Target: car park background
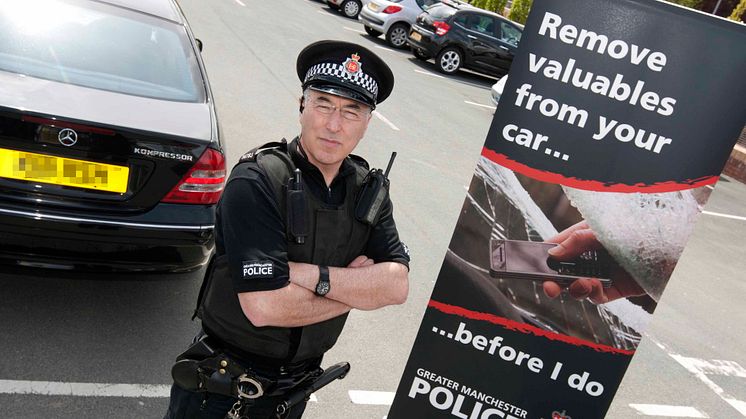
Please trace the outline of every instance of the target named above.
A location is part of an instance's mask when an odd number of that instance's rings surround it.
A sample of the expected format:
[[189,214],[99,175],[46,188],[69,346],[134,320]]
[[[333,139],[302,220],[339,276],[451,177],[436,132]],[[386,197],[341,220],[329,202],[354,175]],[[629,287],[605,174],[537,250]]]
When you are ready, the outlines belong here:
[[[392,97],[379,108],[358,151],[375,167],[384,167],[392,150],[400,153],[391,173],[395,215],[403,238],[413,253],[409,300],[405,305],[372,312],[354,312],[337,346],[326,356],[325,365],[344,360],[352,362],[351,375],[319,392],[307,411],[306,418],[382,418],[401,373],[449,241],[493,113],[489,90],[495,79],[465,72],[447,78],[437,73],[432,63],[422,63],[405,50],[391,50],[383,40],[365,36],[362,26],[315,0],[213,0],[180,0],[197,38],[204,42],[203,54],[216,99],[229,168],[253,145],[297,134],[299,83],[295,75],[295,58],[302,47],[317,39],[341,39],[360,43],[376,51],[390,64],[398,79]],[[189,321],[203,272],[180,275],[124,275],[25,270],[0,273],[0,352],[0,416],[11,418],[158,418],[165,412],[172,361],[198,329],[198,323]],[[716,386],[735,400],[746,400],[743,324],[746,310],[739,300],[746,290],[740,272],[746,271],[746,259],[740,241],[746,232],[746,186],[724,177],[716,189],[668,287],[609,414],[608,418],[635,418],[641,411],[666,412],[630,404],[671,405],[693,408],[710,418],[746,418],[714,392]],[[696,375],[697,360],[713,363],[712,359],[730,362]],[[90,388],[68,383],[94,383]],[[108,391],[116,396],[90,396]],[[106,383],[127,385],[114,388]],[[683,417],[669,414],[656,417]]]

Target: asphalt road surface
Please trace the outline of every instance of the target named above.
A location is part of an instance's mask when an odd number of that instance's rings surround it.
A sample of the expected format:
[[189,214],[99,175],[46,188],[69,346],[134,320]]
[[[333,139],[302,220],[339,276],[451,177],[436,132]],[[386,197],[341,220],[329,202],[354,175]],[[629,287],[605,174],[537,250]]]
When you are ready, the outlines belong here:
[[[407,51],[390,50],[383,40],[365,36],[360,23],[344,18],[320,2],[305,0],[180,0],[196,36],[204,42],[203,54],[216,98],[229,165],[252,146],[298,134],[297,111],[300,88],[295,72],[295,55],[307,44],[318,39],[339,39],[358,42],[381,54],[396,74],[395,92],[378,110],[358,151],[375,167],[384,167],[392,150],[400,153],[391,174],[395,214],[402,238],[412,250],[410,298],[406,305],[369,312],[353,312],[338,344],[326,357],[325,364],[350,360],[353,369],[347,378],[320,391],[309,405],[307,418],[383,418],[386,414],[446,250],[493,113],[488,96],[493,79],[465,72],[449,78],[436,73],[433,64],[417,60]],[[184,347],[199,327],[190,318],[203,272],[180,275],[90,275],[31,270],[0,272],[0,418],[159,418],[166,410],[172,360]],[[671,281],[607,417],[626,418],[639,416],[733,418],[746,417],[746,339],[742,333],[746,310],[740,299],[746,294],[746,253],[742,243],[746,233],[746,186],[725,178],[718,184]]]

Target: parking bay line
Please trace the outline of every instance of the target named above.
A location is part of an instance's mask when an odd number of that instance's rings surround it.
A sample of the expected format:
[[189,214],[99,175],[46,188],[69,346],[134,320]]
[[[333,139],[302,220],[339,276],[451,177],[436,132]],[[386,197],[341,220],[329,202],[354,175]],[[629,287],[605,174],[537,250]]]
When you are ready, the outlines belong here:
[[394,50],[389,48],[377,45],[374,47],[393,53],[398,52]]
[[706,360],[683,356],[671,350],[649,334],[644,335],[648,339],[697,378],[707,387],[717,395],[722,400],[739,412],[742,416],[746,418],[746,401],[736,399],[710,379],[707,375],[718,375],[732,377],[746,378],[746,370],[736,362],[732,361],[716,360]]
[[687,406],[655,405],[656,404],[630,404],[628,405],[642,415],[651,416],[674,417],[679,418],[683,417],[690,418],[707,418],[710,417],[693,407]]
[[[58,382],[38,381],[0,380],[0,394],[21,394],[55,396],[109,397],[144,398],[169,398],[171,385],[135,384],[91,383]],[[314,392],[309,398],[309,402],[319,402]]]
[[733,215],[714,212],[708,211],[702,211],[703,214],[720,217],[738,220],[742,221],[746,221],[746,217],[739,216]]
[[395,392],[371,391],[353,390],[349,390],[348,393],[350,399],[354,404],[365,405],[380,405],[389,406],[393,403]]
[[343,29],[354,32],[362,34],[365,34],[365,32],[357,29],[347,27],[343,27]]
[[97,383],[83,383],[61,382],[4,380],[0,380],[0,393],[9,394],[26,394],[56,396],[116,397],[147,398],[169,398],[171,385],[129,384]]
[[373,111],[373,115],[386,124],[392,129],[396,131],[397,131],[401,130],[397,127],[381,114],[377,111]]
[[438,78],[445,78],[444,76],[432,73],[429,72],[416,69],[415,68],[414,72]]
[[464,102],[471,105],[487,108],[494,110],[496,110],[496,107],[488,105],[486,105],[465,100]]

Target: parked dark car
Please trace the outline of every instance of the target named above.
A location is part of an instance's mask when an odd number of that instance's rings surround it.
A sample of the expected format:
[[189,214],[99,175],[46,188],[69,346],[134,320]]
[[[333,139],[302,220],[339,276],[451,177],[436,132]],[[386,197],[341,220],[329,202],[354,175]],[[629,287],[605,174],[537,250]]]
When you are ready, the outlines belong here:
[[412,26],[408,39],[411,49],[416,57],[425,60],[434,57],[436,65],[441,72],[448,74],[456,73],[462,67],[499,77],[507,73],[513,60],[522,32],[522,26],[499,15],[467,5],[454,3],[447,0],[442,3],[433,5],[420,15]]
[[0,4],[0,208],[0,263],[47,268],[146,271],[189,271],[206,263],[214,246],[214,208],[224,187],[225,165],[212,96],[200,55],[201,43],[195,39],[175,0],[51,0],[42,7],[26,0],[3,0]]

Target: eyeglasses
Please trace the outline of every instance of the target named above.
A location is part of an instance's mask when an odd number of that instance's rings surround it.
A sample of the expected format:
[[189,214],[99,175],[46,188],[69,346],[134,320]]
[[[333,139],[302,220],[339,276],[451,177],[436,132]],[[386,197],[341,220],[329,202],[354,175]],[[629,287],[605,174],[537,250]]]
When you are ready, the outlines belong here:
[[331,115],[339,109],[342,117],[346,120],[358,122],[363,120],[370,112],[370,109],[365,109],[350,107],[338,107],[326,101],[322,101],[318,99],[313,99],[311,102],[311,107],[316,111],[324,115]]

